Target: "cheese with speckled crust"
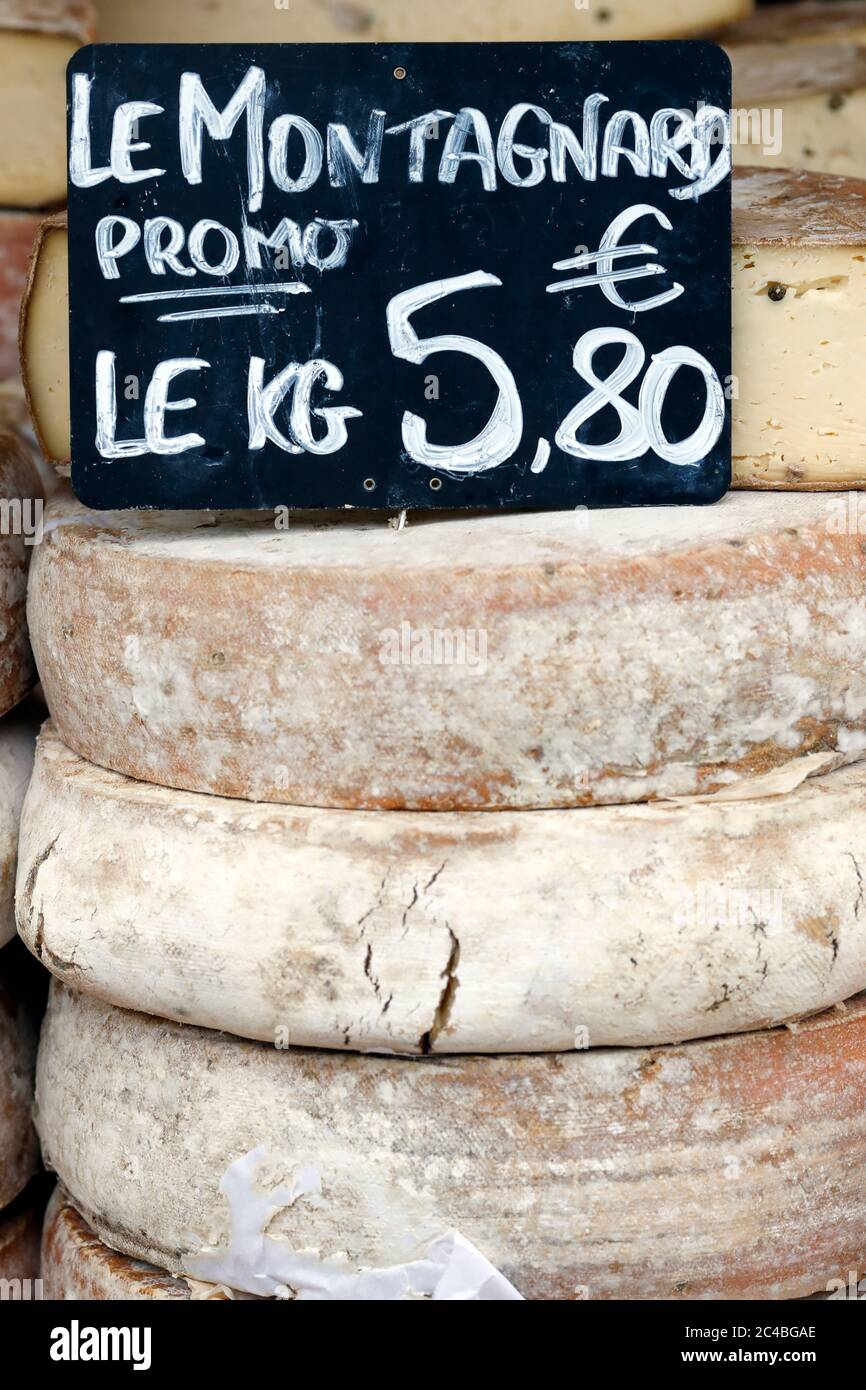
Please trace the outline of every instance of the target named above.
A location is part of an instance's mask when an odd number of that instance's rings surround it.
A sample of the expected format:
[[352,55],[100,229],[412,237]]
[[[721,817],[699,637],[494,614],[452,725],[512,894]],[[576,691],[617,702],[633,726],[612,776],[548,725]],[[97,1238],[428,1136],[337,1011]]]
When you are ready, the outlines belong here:
[[866,763],[811,778],[788,794],[751,799],[524,813],[356,813],[258,805],[155,787],[88,765],[62,745],[46,725],[22,821],[17,902],[19,930],[30,950],[63,981],[120,1006],[270,1042],[408,1053],[552,1051],[601,1045],[667,1042],[764,1026],[819,1011],[866,987],[866,856]]
[[[862,178],[866,176],[866,50],[855,43],[782,44],[764,43],[730,45],[727,51],[732,60],[734,113],[736,121],[746,123],[746,112],[753,115],[734,141],[734,160],[739,164],[814,170]],[[753,119],[765,113],[760,125]]]
[[40,219],[38,214],[11,210],[0,210],[0,380],[18,375],[18,332],[20,308],[27,276],[27,270]]
[[321,1190],[275,1207],[269,1233],[322,1258],[347,1250],[357,1265],[377,1269],[402,1263],[411,1251],[455,1228],[527,1299],[787,1298],[808,1295],[860,1264],[866,1245],[866,1005],[861,999],[799,1027],[656,1049],[612,1049],[548,1056],[398,1059],[287,1051],[121,1011],[55,985],[41,1042],[37,1090],[39,1127],[46,1157],[97,1236],[123,1252],[177,1273],[189,1265],[197,1240],[224,1251],[230,1242],[229,1203],[219,1183],[237,1157],[261,1149],[254,1191],[296,1187],[299,1173],[314,1172]]
[[[733,361],[736,389],[732,402],[734,486],[818,490],[866,487],[866,412],[860,367],[863,324],[866,319],[866,182],[827,174],[764,168],[733,171]],[[47,457],[59,462],[69,457],[68,316],[65,214],[46,223],[32,271],[22,323],[22,361],[34,424]]]
[[750,13],[753,0],[666,0],[662,6],[647,5],[643,0],[604,0],[603,4],[575,5],[574,0],[543,0],[534,6],[516,0],[436,0],[436,4],[422,4],[415,0],[291,0],[291,4],[276,6],[269,0],[190,0],[97,0],[100,39],[112,42],[308,42],[375,41],[401,42],[446,41],[589,40],[687,37],[706,33]]
[[[45,1298],[49,1300],[113,1301],[157,1300],[190,1301],[196,1288],[183,1279],[177,1279],[154,1266],[119,1253],[102,1242],[75,1209],[59,1184],[49,1203],[43,1228],[41,1269]],[[231,1293],[217,1289],[207,1290],[202,1286],[201,1296],[220,1302],[232,1297]]]
[[29,972],[22,970],[21,945],[8,945],[0,954],[0,1210],[10,1204],[25,1187],[39,1166],[38,1147],[31,1120],[38,1025]]
[[[866,752],[866,561],[863,537],[849,531],[847,498],[732,494],[716,506],[527,514],[416,516],[399,532],[375,514],[310,514],[279,531],[268,514],[89,513],[65,494],[46,507],[46,537],[34,556],[28,603],[32,641],[47,701],[63,741],[82,757],[145,781],[252,800],[350,808],[438,810],[532,808],[628,802],[712,791],[818,751],[854,761]],[[431,657],[438,632],[442,665]]]
[[0,206],[29,208],[50,206],[66,200],[66,64],[79,47],[93,37],[94,13],[91,6],[78,0],[0,0],[0,131],[4,132],[0,152]]
[[36,735],[40,716],[38,706],[28,704],[7,714],[0,722],[0,948],[15,935],[14,897],[20,813],[32,770]]
[[38,514],[34,504],[42,498],[43,488],[33,463],[29,447],[0,413],[0,717],[22,700],[37,682],[26,625],[26,595],[28,567],[37,545],[29,544],[22,532],[25,525],[35,539]]

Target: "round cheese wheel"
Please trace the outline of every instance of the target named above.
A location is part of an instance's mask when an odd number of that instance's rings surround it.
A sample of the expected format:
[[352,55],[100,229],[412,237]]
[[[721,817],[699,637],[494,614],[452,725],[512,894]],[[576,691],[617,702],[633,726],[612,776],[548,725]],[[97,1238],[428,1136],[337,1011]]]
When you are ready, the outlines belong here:
[[787,796],[534,813],[376,813],[259,806],[150,786],[89,765],[65,748],[49,724],[43,733],[22,820],[17,909],[20,935],[56,976],[113,1004],[274,1043],[411,1053],[533,1051],[674,1041],[765,1026],[821,1010],[866,987],[866,857],[866,764],[808,780]]
[[27,633],[26,614],[27,571],[40,531],[43,489],[26,444],[0,412],[0,505],[3,509],[0,525],[0,716],[24,698],[37,682]]
[[[111,1249],[98,1238],[69,1201],[62,1188],[58,1185],[48,1205],[42,1237],[42,1258],[41,1263],[44,1297],[50,1300],[111,1301],[154,1300],[190,1300],[194,1290],[186,1280],[174,1278],[152,1265],[130,1258]],[[225,1300],[226,1293],[215,1289],[209,1296]]]
[[793,44],[850,41],[866,44],[866,0],[794,0],[790,3],[775,3],[761,6],[746,18],[724,30],[720,40],[725,43],[776,43],[788,46]]
[[22,1204],[16,1202],[12,1210],[0,1212],[0,1281],[18,1281],[6,1296],[16,1301],[34,1296],[35,1291],[31,1282],[29,1289],[23,1281],[35,1281],[40,1275],[40,1236],[42,1220],[42,1206],[35,1202],[28,1202],[26,1196]]
[[20,956],[18,946],[10,945],[0,955],[0,1210],[12,1202],[39,1168],[38,1146],[31,1119],[38,1025],[38,1015],[29,960]]
[[301,1265],[288,1291],[336,1279],[335,1259],[374,1272],[404,1267],[455,1231],[526,1299],[790,1298],[813,1293],[855,1266],[866,1248],[866,1106],[866,1002],[863,998],[793,1028],[654,1049],[609,1049],[549,1056],[398,1059],[276,1049],[115,1009],[54,983],[42,1039],[37,1087],[39,1127],[47,1162],[58,1172],[75,1205],[103,1241],[172,1272],[227,1274],[236,1288]]
[[476,0],[468,7],[463,0],[438,0],[435,5],[418,4],[416,0],[291,0],[291,4],[262,4],[260,0],[151,0],[143,7],[135,0],[97,0],[100,39],[113,42],[318,42],[360,41],[421,42],[431,41],[602,40],[685,37],[705,33],[748,14],[752,0],[667,0],[664,6],[648,6],[641,0],[605,0],[603,6],[566,0],[545,0],[542,5],[528,6],[521,0]]
[[0,947],[12,939],[16,933],[14,899],[20,814],[32,770],[36,735],[40,720],[40,710],[29,703],[10,713],[0,721]]
[[349,808],[445,810],[553,807],[626,802],[711,791],[817,750],[855,759],[866,751],[866,635],[863,543],[824,497],[735,495],[716,506],[415,518],[400,532],[378,517],[309,515],[280,531],[270,515],[90,513],[63,493],[46,508],[46,538],[34,557],[29,603],[31,633],[45,694],[63,740],[83,757],[145,781],[251,800]]

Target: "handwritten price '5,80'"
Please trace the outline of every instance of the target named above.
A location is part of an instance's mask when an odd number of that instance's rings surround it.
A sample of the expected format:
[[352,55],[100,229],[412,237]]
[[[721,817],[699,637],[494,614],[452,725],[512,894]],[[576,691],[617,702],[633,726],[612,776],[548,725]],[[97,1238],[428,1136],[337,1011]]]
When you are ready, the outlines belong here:
[[[573,349],[573,369],[592,389],[570,412],[555,434],[555,443],[565,454],[589,460],[628,462],[650,451],[671,464],[685,467],[699,463],[716,444],[724,424],[725,400],[719,377],[707,359],[687,346],[674,346],[654,355],[641,385],[637,408],[620,394],[641,375],[647,353],[634,333],[612,326],[584,332]],[[467,355],[482,363],[498,388],[497,405],[477,437],[459,447],[431,444],[424,419],[408,411],[403,415],[402,436],[406,454],[420,465],[460,478],[489,471],[511,460],[523,442],[524,424],[521,400],[511,369],[496,351],[475,339],[450,333],[421,339],[410,321],[416,312],[456,293],[503,285],[499,278],[481,270],[417,286],[392,298],[385,313],[393,356],[420,366],[435,354],[449,352]],[[290,363],[266,384],[264,358],[250,359],[247,395],[250,451],[257,451],[270,442],[287,453],[325,455],[338,452],[348,441],[346,421],[363,413],[351,406],[312,406],[313,389],[321,382],[328,391],[339,392],[344,384],[340,369],[326,360]],[[174,378],[184,372],[206,370],[210,364],[197,358],[172,358],[157,365],[144,400],[144,439],[117,441],[115,353],[100,350],[96,363],[96,447],[104,458],[128,457],[145,453],[172,455],[206,444],[198,433],[168,437],[165,433],[165,412],[193,409],[194,399],[170,400],[168,391]],[[651,214],[669,231],[669,218],[648,204],[625,209],[608,227],[598,249],[556,264],[554,268],[595,271],[548,287],[549,294],[596,285],[615,306],[634,314],[659,307],[684,293],[681,284],[637,303],[621,299],[616,283],[665,273],[655,261],[630,268],[614,268],[613,261],[643,253],[657,254],[655,247],[645,244],[619,245],[619,238],[634,221]],[[691,435],[677,443],[667,440],[661,422],[666,395],[675,374],[686,366],[700,372],[706,390],[703,417]],[[612,407],[620,420],[619,434],[607,443],[591,445],[577,439],[581,426],[606,406]],[[606,377],[600,378],[592,367],[596,353],[613,344],[624,349],[619,365]],[[544,471],[552,452],[549,441],[541,438],[530,467],[535,474]],[[287,435],[276,426],[276,412],[290,391],[292,395]],[[309,293],[301,282],[282,287],[286,292]],[[314,431],[313,418],[326,427],[321,434]]]
[[[650,450],[667,462],[680,466],[697,465],[715,445],[724,426],[724,395],[718,375],[706,358],[687,346],[673,346],[654,356],[641,387],[637,409],[619,394],[639,377],[647,356],[639,339],[629,331],[605,326],[585,333],[574,346],[574,371],[592,388],[563,421],[554,438],[558,447],[569,455],[590,460],[627,461],[640,457]],[[392,352],[396,356],[420,365],[436,352],[462,352],[483,362],[500,391],[496,406],[482,433],[464,446],[445,448],[428,443],[425,421],[408,411],[403,418],[403,441],[407,454],[420,464],[456,475],[472,475],[495,468],[513,457],[523,438],[523,415],[519,392],[509,367],[495,351],[473,339],[449,334],[420,340],[409,321],[414,312],[454,293],[503,284],[497,277],[480,271],[416,287],[393,298],[386,315]],[[670,302],[684,292],[681,284],[638,303],[622,300],[615,286],[618,282],[663,274],[665,268],[653,262],[630,268],[614,268],[613,261],[639,254],[657,254],[655,246],[642,243],[620,246],[619,239],[632,223],[649,214],[671,231],[670,219],[651,205],[641,204],[625,210],[608,226],[598,250],[555,264],[555,270],[589,269],[595,272],[547,287],[550,294],[597,285],[613,304],[632,313],[645,312]],[[675,444],[666,438],[661,422],[666,393],[677,370],[691,366],[701,374],[705,387],[705,409],[700,423],[691,435]],[[605,406],[612,406],[620,420],[620,432],[616,438],[599,446],[579,442],[578,429]],[[621,362],[607,378],[599,378],[592,367],[596,352],[612,344],[625,348]],[[531,468],[536,474],[545,468],[550,456],[550,442],[541,438]]]

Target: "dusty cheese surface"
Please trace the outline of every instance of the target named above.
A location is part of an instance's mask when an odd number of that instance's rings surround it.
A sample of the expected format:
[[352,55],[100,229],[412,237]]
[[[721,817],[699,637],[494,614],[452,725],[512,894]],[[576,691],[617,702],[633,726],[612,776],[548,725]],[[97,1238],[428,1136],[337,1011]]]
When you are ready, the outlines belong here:
[[62,1188],[58,1185],[49,1203],[42,1233],[41,1268],[45,1298],[50,1300],[115,1301],[150,1300],[190,1300],[191,1293],[189,1285],[142,1261],[134,1260],[111,1249],[98,1238],[71,1204]]
[[22,822],[17,899],[19,931],[32,952],[62,981],[116,1005],[277,1044],[414,1053],[553,1051],[674,1041],[765,1026],[818,1011],[866,988],[866,910],[863,903],[866,771],[863,764],[807,780],[788,794],[753,800],[536,812],[467,813],[346,812],[258,805],[159,788],[92,767],[65,749],[49,726],[44,730]]
[[356,1264],[376,1268],[402,1263],[416,1245],[456,1228],[528,1299],[627,1298],[784,1298],[810,1294],[861,1261],[866,1238],[866,1203],[861,1176],[866,1153],[866,1014],[862,1000],[800,1027],[660,1049],[594,1051],[555,1056],[433,1059],[353,1058],[320,1052],[286,1051],[126,1013],[55,986],[39,1053],[38,1122],[47,1160],[58,1171],[77,1208],[103,1241],[179,1274],[200,1244],[227,1251],[230,1241],[229,1202],[219,1182],[239,1156],[262,1151],[248,1198],[279,1185],[298,1192],[300,1172],[317,1178],[296,1201],[277,1203],[268,1231],[321,1258],[348,1251]]
[[[818,751],[854,761],[866,751],[866,628],[863,539],[840,523],[837,498],[734,494],[715,507],[492,515],[417,516],[399,533],[374,514],[310,515],[278,531],[267,514],[90,514],[66,496],[46,508],[46,537],[34,555],[29,595],[31,637],[48,703],[64,743],[87,759],[145,781],[250,800],[348,808],[445,810],[535,808],[638,801],[714,790]],[[431,643],[437,632],[453,642],[436,665]],[[431,644],[403,649],[404,624]]]
[[573,0],[548,0],[533,6],[518,0],[477,0],[469,6],[462,0],[439,0],[433,5],[418,4],[415,0],[295,0],[281,7],[255,0],[152,0],[145,6],[134,0],[98,0],[100,39],[113,42],[235,42],[444,41],[587,40],[692,37],[738,19],[751,11],[751,0],[666,0],[664,7],[650,7],[638,0],[605,0],[605,4],[576,7]]

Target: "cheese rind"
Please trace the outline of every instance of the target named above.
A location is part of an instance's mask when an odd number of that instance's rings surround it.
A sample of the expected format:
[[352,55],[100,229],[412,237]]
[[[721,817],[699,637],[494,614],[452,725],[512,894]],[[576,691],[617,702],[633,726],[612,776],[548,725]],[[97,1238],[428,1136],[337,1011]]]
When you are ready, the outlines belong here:
[[9,945],[0,953],[0,1210],[10,1204],[25,1187],[39,1167],[39,1150],[31,1119],[38,1025],[38,1011],[34,1004],[30,972],[21,967],[29,964],[26,953],[22,962],[19,946]]
[[347,1249],[356,1265],[377,1269],[403,1263],[413,1250],[455,1228],[527,1299],[623,1298],[786,1298],[807,1295],[856,1266],[866,1245],[866,1202],[861,1175],[866,1156],[866,1006],[862,1000],[798,1027],[659,1049],[615,1049],[551,1056],[412,1060],[285,1051],[117,1010],[54,985],[40,1050],[37,1115],[44,1151],[85,1219],[106,1243],[178,1274],[189,1264],[197,1239],[224,1251],[230,1240],[229,1205],[219,1183],[236,1158],[262,1150],[254,1181],[259,1194],[316,1174],[322,1193],[275,1205],[268,1233],[323,1259]]
[[762,5],[746,18],[724,30],[719,41],[726,44],[765,43],[798,44],[848,41],[866,45],[866,0],[796,0],[792,3]]
[[43,1231],[41,1266],[45,1298],[50,1300],[113,1301],[154,1300],[189,1300],[192,1292],[186,1281],[174,1278],[153,1266],[121,1254],[107,1246],[97,1237],[70,1202],[62,1187],[58,1186],[48,1204]]
[[[17,1205],[10,1211],[0,1212],[0,1281],[32,1281],[38,1279],[40,1272],[41,1205],[37,1203],[27,1204],[24,1198],[25,1205]],[[29,1291],[13,1285],[6,1297],[19,1302]],[[30,1296],[34,1296],[31,1284]]]
[[686,37],[708,33],[751,12],[751,0],[669,0],[661,7],[648,6],[639,0],[606,0],[605,5],[576,5],[573,0],[546,0],[542,5],[528,6],[515,0],[476,0],[468,7],[463,0],[437,0],[436,5],[422,5],[413,0],[291,0],[291,4],[262,4],[260,0],[186,0],[180,5],[171,0],[149,0],[145,7],[136,0],[98,0],[100,38],[110,42],[376,42],[564,40],[589,40]]
[[[863,603],[866,560],[858,534],[839,534],[838,499],[731,495],[716,507],[417,517],[401,532],[364,513],[311,514],[279,531],[268,514],[90,513],[65,495],[46,508],[46,538],[34,557],[29,596],[31,636],[46,697],[63,741],[83,757],[142,780],[248,800],[366,809],[468,810],[609,804],[712,791],[817,751],[853,760],[866,752],[866,626]],[[411,643],[442,635],[442,664]]]
[[39,724],[39,712],[29,704],[6,715],[0,722],[0,948],[15,936],[15,913],[14,898],[20,814],[32,770],[36,736]]
[[820,1010],[866,987],[866,913],[861,920],[860,846],[866,838],[866,764],[811,779],[787,795],[740,801],[498,814],[356,813],[248,804],[154,787],[88,765],[64,747],[46,725],[22,821],[17,906],[20,935],[42,963],[68,984],[116,1005],[273,1043],[409,1053],[526,1052],[674,1041],[771,1025]]
[[[39,548],[31,543],[37,534],[38,516],[36,504],[41,504],[43,488],[33,463],[29,447],[0,415],[0,717],[22,700],[37,682],[29,643],[26,620],[26,598],[27,574],[33,550]],[[31,532],[30,540],[22,533],[26,529]]]
[[815,170],[859,178],[866,178],[866,142],[862,139],[866,123],[866,50],[852,43],[782,45],[767,43],[732,45],[727,50],[732,61],[735,129],[734,160],[741,165]]
[[0,213],[0,380],[18,376],[18,334],[19,316],[31,254],[40,220],[38,214],[5,210]]

